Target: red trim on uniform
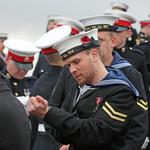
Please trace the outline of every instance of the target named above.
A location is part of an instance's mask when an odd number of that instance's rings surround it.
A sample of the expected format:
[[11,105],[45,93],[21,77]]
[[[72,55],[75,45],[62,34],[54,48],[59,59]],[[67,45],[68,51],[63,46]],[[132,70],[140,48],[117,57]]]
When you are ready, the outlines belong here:
[[12,51],[8,51],[8,57],[13,60],[21,63],[32,63],[34,59],[34,56],[20,56],[11,52]]
[[132,22],[124,20],[119,19],[119,21],[118,19],[115,23],[115,25],[127,27],[131,27]]
[[43,50],[42,48],[42,52],[45,56],[46,55],[58,52],[56,49],[52,48],[44,48]]
[[150,25],[150,22],[145,22],[141,21],[140,23],[141,27],[143,27],[149,25]]

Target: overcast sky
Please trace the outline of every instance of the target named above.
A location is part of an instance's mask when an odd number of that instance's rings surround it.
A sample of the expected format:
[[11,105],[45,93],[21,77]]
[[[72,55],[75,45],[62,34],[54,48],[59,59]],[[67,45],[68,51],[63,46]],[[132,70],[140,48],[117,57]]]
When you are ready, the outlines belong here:
[[[115,0],[0,0],[0,17],[1,21],[0,28],[0,32],[6,32],[9,34],[9,38],[17,38],[29,40],[33,41],[33,42],[39,38],[45,32],[47,23],[47,19],[48,15],[60,15],[73,18],[76,19],[80,19],[88,16],[99,15],[103,14],[103,12],[107,9],[111,9],[110,5],[112,1],[113,2],[117,1]],[[120,2],[123,2],[129,5],[130,8],[129,8],[128,12],[132,13],[138,20],[145,18],[150,14],[150,0],[120,0]],[[134,26],[138,28],[138,24]]]

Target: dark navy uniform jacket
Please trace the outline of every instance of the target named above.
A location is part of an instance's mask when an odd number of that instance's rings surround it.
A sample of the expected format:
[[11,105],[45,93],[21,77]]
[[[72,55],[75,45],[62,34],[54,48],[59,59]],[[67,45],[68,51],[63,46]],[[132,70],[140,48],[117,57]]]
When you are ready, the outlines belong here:
[[142,78],[141,73],[135,69],[133,65],[130,64],[127,60],[122,57],[115,51],[113,53],[114,58],[112,62],[111,67],[117,68],[117,69],[121,70],[124,74],[129,80],[136,88],[138,90],[139,94],[142,98],[147,99],[147,96],[146,95],[144,86]]
[[145,90],[146,92],[147,97],[148,95],[148,74],[146,66],[145,57],[144,55],[140,50],[136,49],[132,49],[126,46],[121,49],[115,49],[117,52],[131,64],[141,73],[144,85]]
[[25,77],[24,79],[20,80],[16,79],[9,74],[5,68],[1,71],[5,76],[6,76],[8,80],[7,81],[8,86],[9,86],[12,91],[12,93],[16,96],[28,96],[30,95],[30,91],[33,85],[36,80],[36,78],[32,77]]
[[[42,119],[32,116],[30,116],[31,121],[32,125],[32,141],[31,146],[33,150],[39,150],[43,148],[44,150],[48,149],[50,150],[54,150],[59,149],[57,148],[61,146],[60,145],[49,132],[50,132],[50,127],[47,127]],[[62,68],[63,67],[50,65],[49,66],[45,72],[41,75],[37,81],[36,81],[31,90],[30,96],[34,96],[39,95],[46,99],[46,100],[50,100],[49,99],[52,93],[59,76]],[[47,132],[38,132],[38,125],[41,124],[45,125],[46,131]],[[44,142],[45,144],[40,144]],[[37,137],[39,138],[36,138]]]
[[38,61],[35,68],[33,73],[33,77],[38,78],[46,71],[49,66],[49,65],[44,55],[40,52],[39,56]]
[[11,92],[11,91],[7,85],[6,80],[4,77],[5,76],[0,75],[0,134],[1,132],[0,139],[0,149],[3,150],[29,150],[30,146],[31,138],[31,128],[29,122],[28,116],[27,116],[24,108],[22,104],[16,98]]
[[150,41],[146,40],[145,41],[138,45],[134,46],[134,48],[141,50],[144,54],[145,55],[146,63],[147,68],[148,72],[149,86],[150,84]]
[[[50,108],[44,119],[47,123],[54,127],[53,134],[57,140],[65,144],[70,144],[70,149],[73,150],[110,150],[139,150],[147,134],[148,125],[147,120],[147,102],[136,98],[138,94],[137,90],[131,84],[120,71],[113,70],[108,68],[109,74],[101,81],[94,85],[86,85],[82,87],[78,88],[75,86],[71,89],[70,93],[66,99],[63,104],[63,110],[55,107]],[[133,142],[128,133],[132,133],[136,137]],[[136,124],[135,117],[140,123]]]
[[58,78],[61,71],[62,67],[58,66],[54,66],[50,65],[52,66],[49,65],[49,66],[43,75],[41,75],[41,77],[36,81],[31,90],[30,96],[34,96],[39,95],[46,99],[46,100],[50,100],[49,99],[54,88]]
[[65,98],[68,94],[69,93],[71,88],[72,88],[73,85],[77,83],[76,81],[70,73],[68,66],[69,65],[65,65],[62,69],[62,70],[55,86],[55,88],[49,100],[49,104],[54,106],[57,107],[61,107],[62,104]]

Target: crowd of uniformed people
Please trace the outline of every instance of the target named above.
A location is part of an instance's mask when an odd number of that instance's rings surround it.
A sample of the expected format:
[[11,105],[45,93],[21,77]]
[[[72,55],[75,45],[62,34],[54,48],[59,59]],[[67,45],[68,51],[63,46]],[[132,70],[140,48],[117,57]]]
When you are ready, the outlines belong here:
[[[53,15],[48,17],[48,23],[46,33],[34,42],[27,41],[22,39],[12,39],[5,33],[0,33],[0,130],[1,134],[0,139],[0,150],[145,150],[150,150],[149,140],[150,136],[149,126],[150,120],[149,106],[150,96],[150,16],[140,21],[140,30],[138,33],[132,25],[137,21],[132,14],[128,13],[128,4],[120,3],[112,3],[112,10],[107,10],[102,14],[95,16],[88,16],[79,20],[74,19],[59,15]],[[31,76],[27,76],[28,71],[33,68],[34,58],[36,53],[39,53],[38,61]],[[4,48],[8,49],[7,53],[3,52]]]

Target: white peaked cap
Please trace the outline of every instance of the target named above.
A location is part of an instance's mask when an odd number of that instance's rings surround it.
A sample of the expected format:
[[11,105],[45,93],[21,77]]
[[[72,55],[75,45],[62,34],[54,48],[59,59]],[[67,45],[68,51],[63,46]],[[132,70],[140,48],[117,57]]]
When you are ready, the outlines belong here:
[[104,15],[115,15],[119,17],[121,19],[129,21],[133,23],[137,22],[136,21],[135,17],[133,17],[130,13],[121,11],[119,10],[106,10],[104,13]]
[[93,47],[97,47],[100,46],[99,43],[97,32],[99,31],[96,29],[92,29],[94,30],[91,30],[87,32],[79,32],[81,33],[74,36],[72,36],[66,39],[61,42],[58,43],[53,47],[58,50],[59,54],[63,56],[64,60],[65,59],[73,55],[82,51]]
[[101,15],[99,16],[93,16],[85,18],[78,20],[85,26],[85,30],[87,31],[91,29],[98,28],[99,32],[101,29],[101,31],[105,30],[103,31],[110,31],[113,29],[111,28],[114,24],[116,20],[117,21],[119,18],[118,16],[114,15]]
[[61,25],[68,25],[77,29],[80,31],[84,31],[84,27],[82,23],[77,20],[72,19],[67,17],[56,15],[50,15],[48,18],[49,23],[51,21],[53,21]]
[[38,52],[40,52],[40,49],[39,49],[35,47],[33,42],[23,40],[15,39],[9,39],[4,41],[4,46],[9,49],[9,50],[15,54],[17,54],[19,56],[31,56]]
[[130,7],[126,4],[121,2],[115,2],[111,3],[111,5],[112,9],[118,9],[124,11],[128,11],[126,10]]
[[22,68],[26,70],[28,70],[32,69],[33,66],[32,63],[34,59],[34,54],[41,51],[39,50],[41,49],[39,49],[35,47],[33,42],[23,40],[19,40],[9,39],[4,41],[4,46],[8,49],[8,53],[7,56],[14,61],[16,65],[20,68]]
[[35,42],[35,46],[42,49],[43,48],[48,48],[53,46],[57,42],[61,41],[66,38],[71,34],[71,27],[66,25],[65,26],[61,26],[53,29],[49,31],[42,36]]

